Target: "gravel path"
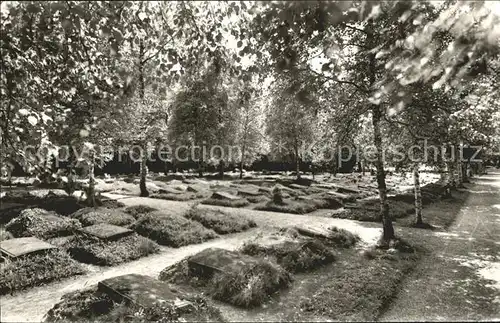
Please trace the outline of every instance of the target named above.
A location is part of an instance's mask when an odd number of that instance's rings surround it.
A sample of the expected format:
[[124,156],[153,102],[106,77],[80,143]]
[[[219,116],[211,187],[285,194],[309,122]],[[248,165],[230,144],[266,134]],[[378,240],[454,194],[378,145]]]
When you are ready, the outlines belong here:
[[489,174],[476,179],[469,190],[471,194],[460,211],[455,222],[447,232],[437,232],[423,244],[433,249],[433,253],[419,264],[415,270],[405,281],[397,298],[380,320],[385,321],[458,321],[483,320],[500,321],[500,170],[490,170]]

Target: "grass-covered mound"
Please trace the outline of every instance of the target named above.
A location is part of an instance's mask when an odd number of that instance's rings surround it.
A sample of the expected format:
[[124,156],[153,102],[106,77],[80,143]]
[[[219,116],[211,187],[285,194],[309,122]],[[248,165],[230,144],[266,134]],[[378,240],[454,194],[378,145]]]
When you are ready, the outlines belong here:
[[[371,222],[380,222],[380,204],[378,199],[369,199],[371,200],[360,201],[356,206],[356,208],[347,208],[343,212],[335,213],[334,217],[345,218],[355,220]],[[406,217],[409,215],[414,213],[414,205],[400,200],[388,199],[389,209],[389,215],[394,219],[398,219]]]
[[213,298],[238,306],[247,308],[259,306],[275,293],[281,289],[287,288],[290,284],[292,280],[290,273],[281,267],[268,261],[263,260],[256,264],[248,266],[237,273],[218,273],[212,278],[210,292]]
[[308,239],[304,241],[286,241],[282,243],[270,245],[262,245],[255,242],[246,243],[241,249],[242,253],[252,256],[269,257],[273,258],[277,263],[290,272],[307,272],[316,269],[320,266],[335,261],[335,255],[331,247],[330,248],[318,241]]
[[[193,306],[191,306],[187,309],[180,310],[165,306],[158,305],[154,307],[145,309],[127,305],[122,303],[116,303],[104,293],[100,291],[95,286],[84,290],[73,292],[63,296],[61,301],[48,311],[44,318],[44,322],[80,322],[84,321],[101,322],[139,322],[143,323],[150,322],[170,322],[174,321],[193,322],[223,322],[224,320],[219,310],[213,306],[209,305],[203,297],[186,294],[179,295],[179,299],[190,302]],[[177,293],[173,289],[172,292]]]
[[201,202],[203,204],[219,206],[232,207],[236,208],[243,207],[244,207],[250,204],[248,200],[246,198],[242,198],[235,200],[223,199],[219,199],[211,197],[211,198],[206,199]]
[[286,199],[279,203],[275,202],[277,201],[271,200],[263,205],[258,205],[255,209],[259,210],[276,212],[298,214],[304,214],[312,212],[318,209],[318,205],[311,201],[301,200]]
[[125,208],[124,212],[125,212],[131,215],[136,219],[143,215],[151,212],[158,211],[158,209],[145,205],[141,205],[143,204],[139,205],[136,205]]
[[180,193],[159,193],[150,195],[151,198],[162,199],[166,200],[179,201],[188,201],[206,197],[205,196],[205,195],[192,192],[184,192]]
[[191,221],[180,215],[167,213],[159,211],[146,214],[140,217],[132,227],[136,232],[157,242],[162,245],[174,247],[180,247],[186,245],[200,243],[217,237],[217,234],[212,230],[206,228],[198,222]]
[[345,261],[336,263],[334,271],[325,267],[325,272],[316,283],[317,288],[312,294],[300,301],[300,312],[315,316],[321,316],[340,321],[372,321],[376,320],[393,297],[398,293],[400,284],[406,275],[414,268],[419,257],[417,253],[407,253],[392,249],[387,251],[383,250],[372,250],[364,255],[353,253],[345,256]]
[[37,208],[22,210],[20,216],[11,220],[10,222],[6,224],[5,229],[11,233],[16,237],[28,237],[33,236],[42,239],[47,239],[62,236],[72,235],[76,230],[82,227],[78,220],[64,217],[59,217],[56,213]]
[[70,254],[73,258],[81,262],[104,266],[110,266],[144,257],[151,254],[159,252],[159,245],[150,240],[134,233],[131,235],[114,240],[103,240],[87,235],[80,234],[76,235],[62,245]]
[[2,295],[14,291],[20,290],[25,288],[37,286],[67,277],[85,273],[84,268],[72,259],[65,251],[54,249],[40,254],[31,254],[11,260],[7,259],[2,265],[0,269],[0,294]]
[[254,196],[246,196],[246,199],[251,203],[262,203],[267,202],[271,199],[270,198],[264,195],[256,195]]
[[136,220],[133,216],[118,209],[111,209],[103,207],[97,208],[88,208],[82,209],[72,214],[72,217],[79,220],[84,226],[94,225],[100,223],[106,223],[115,225],[120,226],[126,226],[131,224]]
[[184,216],[188,219],[199,222],[205,227],[214,231],[219,234],[225,234],[241,232],[257,226],[255,222],[242,215],[234,214],[230,214],[219,210],[203,209],[192,207]]
[[159,279],[174,284],[195,286],[204,289],[206,293],[214,298],[234,305],[248,308],[258,306],[262,304],[278,291],[286,288],[291,284],[292,280],[290,273],[278,265],[266,260],[261,260],[255,264],[245,266],[243,269],[236,273],[217,273],[210,277],[202,278],[195,277],[191,275],[188,264],[188,259],[185,259],[180,262],[164,269],[160,274]]

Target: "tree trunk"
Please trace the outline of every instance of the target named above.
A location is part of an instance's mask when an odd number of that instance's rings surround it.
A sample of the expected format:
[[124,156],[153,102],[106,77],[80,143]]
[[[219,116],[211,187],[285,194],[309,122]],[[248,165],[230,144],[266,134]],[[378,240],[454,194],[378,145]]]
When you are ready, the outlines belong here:
[[224,173],[224,161],[221,159],[219,162],[219,175],[220,179],[223,179]]
[[244,143],[242,147],[242,152],[240,153],[242,153],[239,167],[240,169],[239,179],[242,179],[243,177],[243,168],[244,162],[245,150],[246,148]]
[[372,105],[372,119],[374,131],[374,144],[376,148],[376,162],[375,160],[376,173],[380,202],[380,214],[383,225],[383,229],[382,242],[386,243],[395,238],[395,235],[392,220],[389,215],[389,206],[387,198],[387,189],[385,179],[385,173],[383,163],[383,157],[382,136],[380,128],[380,123],[382,115],[381,108],[377,105]]
[[418,171],[419,166],[418,163],[416,163],[413,170],[414,182],[415,204],[415,217],[416,215],[415,224],[417,225],[421,225],[423,224],[422,213],[422,197],[420,184],[419,175],[419,169]]
[[89,179],[89,184],[87,194],[87,201],[86,201],[89,206],[95,207],[97,206],[95,196],[95,185],[94,164],[94,154],[92,153],[90,154],[89,169],[89,175],[88,173]]
[[300,159],[298,153],[298,148],[296,145],[295,149],[295,153],[296,169],[296,179],[299,180],[300,180],[301,176],[300,171]]
[[460,158],[457,158],[457,165],[456,163],[457,169],[457,176],[456,187],[462,187],[463,185],[463,166],[461,161]]
[[143,144],[143,153],[141,157],[140,174],[140,196],[143,197],[148,197],[149,193],[146,186],[147,165],[148,149],[147,144]]

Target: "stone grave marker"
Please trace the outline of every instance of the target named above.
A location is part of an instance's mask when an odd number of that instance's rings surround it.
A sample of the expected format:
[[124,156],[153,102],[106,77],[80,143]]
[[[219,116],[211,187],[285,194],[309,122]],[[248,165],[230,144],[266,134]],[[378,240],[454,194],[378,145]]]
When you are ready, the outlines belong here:
[[85,234],[93,236],[103,240],[116,240],[123,237],[127,236],[133,233],[133,231],[129,229],[122,227],[105,223],[101,223],[89,226],[88,226],[78,230]]
[[212,193],[212,198],[216,199],[225,200],[239,200],[240,198],[240,197],[233,195],[227,192],[219,191]]
[[153,278],[149,276],[134,274],[129,274],[103,280],[98,283],[98,289],[106,294],[115,301],[120,303],[123,302],[145,308],[150,308],[159,303],[165,303],[179,309],[186,308],[192,306],[190,302],[181,300],[176,294],[171,291],[169,284]]
[[272,192],[272,188],[268,187],[260,187],[258,190],[258,192],[263,193],[267,193],[271,194]]
[[29,254],[41,252],[56,248],[56,247],[35,237],[25,237],[21,238],[16,238],[2,241],[0,245],[1,254],[11,258],[15,258]]
[[190,273],[195,276],[208,278],[215,273],[235,273],[239,272],[247,265],[257,264],[257,259],[241,254],[240,253],[219,248],[208,248],[196,254],[188,259],[188,264]]

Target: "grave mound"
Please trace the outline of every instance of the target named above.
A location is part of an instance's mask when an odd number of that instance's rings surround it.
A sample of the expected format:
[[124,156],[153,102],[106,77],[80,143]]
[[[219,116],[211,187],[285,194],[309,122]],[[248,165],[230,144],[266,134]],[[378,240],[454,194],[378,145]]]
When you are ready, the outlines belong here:
[[6,224],[6,230],[10,232],[17,237],[27,237],[34,236],[43,239],[47,239],[62,236],[67,236],[72,234],[81,227],[81,225],[78,220],[59,216],[54,212],[47,211],[39,208],[21,210],[20,216],[11,220],[10,222]]

